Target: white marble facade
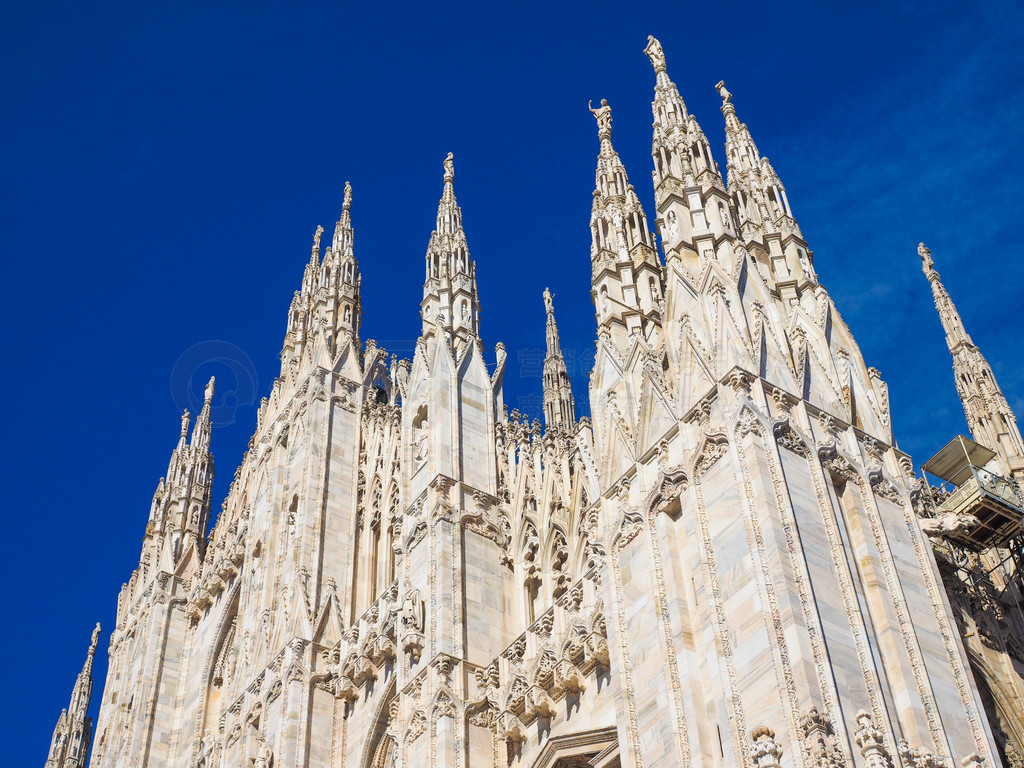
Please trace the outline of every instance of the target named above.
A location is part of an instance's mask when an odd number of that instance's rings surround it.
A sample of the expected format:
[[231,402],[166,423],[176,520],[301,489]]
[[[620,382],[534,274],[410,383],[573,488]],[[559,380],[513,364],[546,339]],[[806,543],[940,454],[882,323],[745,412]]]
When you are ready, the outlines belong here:
[[[476,276],[454,190],[453,157],[445,158],[442,195],[426,254],[421,334],[412,360],[399,360],[360,335],[360,274],[354,252],[350,187],[329,246],[320,228],[289,313],[280,376],[259,409],[257,428],[210,535],[210,386],[190,438],[188,415],[152,504],[139,566],[121,591],[91,762],[94,767],[313,768],[532,766],[958,767],[998,766],[1010,730],[995,738],[932,549],[915,516],[922,489],[909,457],[896,448],[885,382],[865,361],[816,272],[779,177],[754,143],[722,83],[727,165],[724,177],[699,126],[670,79],[660,44],[652,37],[646,49],[655,71],[653,159],[656,210],[649,220],[613,147],[611,107],[593,107],[600,144],[590,226],[597,353],[589,390],[590,418],[577,418],[548,294],[543,427],[503,405],[504,346],[489,353],[480,338]],[[48,768],[83,765],[52,751]]]

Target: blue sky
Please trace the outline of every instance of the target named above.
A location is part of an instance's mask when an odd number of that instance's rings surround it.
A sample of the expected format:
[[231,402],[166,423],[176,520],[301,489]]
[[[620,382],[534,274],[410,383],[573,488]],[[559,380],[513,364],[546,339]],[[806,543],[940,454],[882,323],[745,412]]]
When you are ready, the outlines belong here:
[[218,471],[213,504],[217,510],[255,424],[255,408],[276,374],[288,303],[300,280],[314,229],[338,219],[345,180],[353,184],[356,249],[363,275],[363,335],[399,352],[416,340],[425,250],[441,188],[441,159],[452,150],[470,250],[477,263],[485,347],[502,340],[510,351],[507,401],[540,417],[537,354],[544,342],[543,288],[550,285],[579,403],[584,403],[595,330],[589,294],[589,209],[598,141],[587,101],[607,98],[614,110],[614,142],[650,214],[650,129],[654,75],[642,51],[650,32],[663,42],[671,76],[722,158],[723,124],[713,84],[724,78],[758,145],[779,172],[825,283],[867,358],[888,380],[898,441],[921,462],[964,426],[944,342],[915,250],[923,239],[1012,405],[1024,414],[1020,300],[1024,269],[1016,230],[1024,204],[1022,47],[1024,14],[1015,3],[816,3],[812,11],[772,4],[685,5],[537,4],[356,5],[289,8],[259,4],[82,5],[37,2],[9,6],[0,36],[0,79],[4,109],[0,180],[6,269],[2,310],[8,337],[4,377],[8,627],[2,639],[10,684],[3,706],[11,764],[39,763],[84,656],[93,622],[104,624],[93,709],[103,686],[105,649],[119,587],[135,567],[152,494],[176,439],[180,407],[215,373],[222,397],[234,389],[239,405],[220,400],[213,445]]

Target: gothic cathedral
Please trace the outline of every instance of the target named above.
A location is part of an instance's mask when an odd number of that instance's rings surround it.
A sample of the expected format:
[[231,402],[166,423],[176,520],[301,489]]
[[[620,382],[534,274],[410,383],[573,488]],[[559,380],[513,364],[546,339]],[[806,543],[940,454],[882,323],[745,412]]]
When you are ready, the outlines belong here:
[[504,768],[705,766],[719,768],[994,768],[1024,765],[1024,615],[1021,610],[1024,449],[1014,415],[963,325],[924,245],[918,250],[942,320],[973,439],[958,436],[916,475],[910,457],[896,448],[885,381],[864,359],[816,272],[779,175],[758,149],[723,83],[717,85],[725,121],[725,177],[669,75],[661,45],[651,37],[645,50],[655,73],[652,146],[655,219],[650,221],[613,145],[611,107],[593,107],[599,142],[590,235],[597,354],[589,385],[590,418],[577,418],[550,294],[545,292],[547,355],[543,370],[544,427],[503,404],[504,346],[488,353],[481,338],[476,273],[455,194],[453,155],[446,157],[436,224],[427,244],[419,339],[411,362],[361,340],[360,273],[353,245],[350,186],[329,244],[319,229],[288,315],[279,376],[259,408],[256,429],[211,532],[211,382],[193,427],[188,412],[149,511],[138,567],[120,592],[98,722],[87,719],[98,626],[68,708],[59,716],[46,768],[75,768],[98,768]]

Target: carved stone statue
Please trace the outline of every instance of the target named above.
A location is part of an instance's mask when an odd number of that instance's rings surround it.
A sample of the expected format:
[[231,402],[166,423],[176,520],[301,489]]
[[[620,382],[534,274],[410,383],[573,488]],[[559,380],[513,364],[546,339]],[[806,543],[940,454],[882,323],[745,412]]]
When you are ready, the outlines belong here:
[[419,596],[419,590],[411,590],[406,596],[402,606],[401,615],[402,624],[405,629],[414,631],[421,632],[423,627],[422,606]]
[[930,248],[929,250],[922,241],[918,246],[918,253],[923,263],[925,270],[932,270],[934,267],[934,261],[932,260]]
[[666,59],[660,42],[653,36],[649,35],[648,42],[645,52],[652,64],[656,72],[661,72],[666,70]]
[[679,237],[679,227],[675,211],[669,211],[666,217],[668,234],[668,241],[673,242],[677,241]]
[[612,121],[611,108],[609,107],[606,99],[602,99],[600,108],[596,109],[592,108],[592,102],[587,103],[598,124],[599,130],[599,139],[610,138]]
[[257,749],[256,754],[252,761],[253,768],[271,768],[273,759],[273,752],[269,744],[265,738],[261,736]]
[[720,81],[715,85],[716,89],[723,101],[723,104],[727,104],[731,102],[732,95],[725,86],[724,81]]

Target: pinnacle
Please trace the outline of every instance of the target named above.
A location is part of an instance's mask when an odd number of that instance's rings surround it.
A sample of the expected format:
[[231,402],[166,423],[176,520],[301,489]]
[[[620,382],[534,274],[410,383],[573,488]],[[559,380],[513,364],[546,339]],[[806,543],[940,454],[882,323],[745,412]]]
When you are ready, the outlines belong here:
[[450,151],[443,162],[444,173],[443,178],[444,185],[438,208],[436,232],[441,233],[454,233],[461,228],[461,218],[454,191],[454,156]]

